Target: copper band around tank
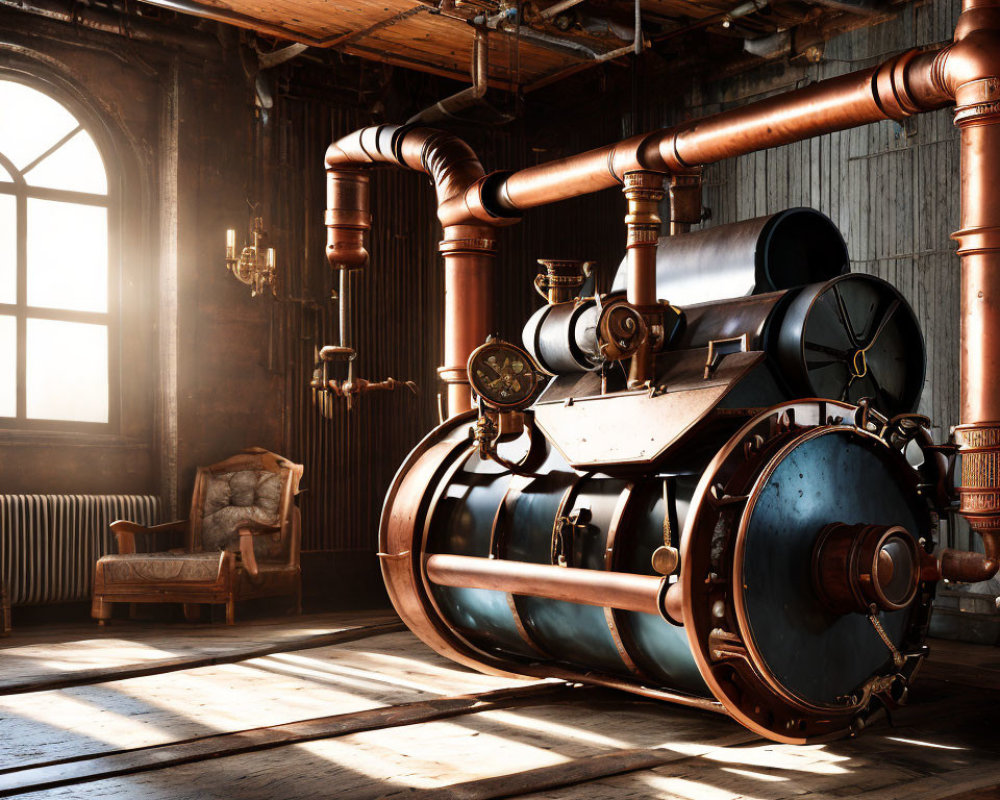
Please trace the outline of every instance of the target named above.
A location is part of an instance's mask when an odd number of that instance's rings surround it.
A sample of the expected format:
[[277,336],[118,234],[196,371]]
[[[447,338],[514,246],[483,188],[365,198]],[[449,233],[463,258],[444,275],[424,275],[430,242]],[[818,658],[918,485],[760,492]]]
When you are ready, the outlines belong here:
[[[604,607],[604,616],[617,651],[627,669],[638,677],[650,680],[649,676],[645,675],[639,667],[634,656],[636,648],[627,626],[622,624],[620,611],[612,607]],[[619,540],[618,535],[624,520],[628,519],[627,511],[635,489],[635,483],[628,483],[622,491],[613,513],[606,536],[604,567],[610,572],[615,571],[617,567],[617,554],[616,545]]]

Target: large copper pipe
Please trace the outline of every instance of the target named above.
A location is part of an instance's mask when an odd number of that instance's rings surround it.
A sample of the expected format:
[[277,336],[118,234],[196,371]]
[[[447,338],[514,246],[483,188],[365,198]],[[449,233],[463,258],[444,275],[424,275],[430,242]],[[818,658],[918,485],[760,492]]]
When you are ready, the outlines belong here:
[[914,113],[945,107],[952,98],[940,79],[939,59],[943,51],[909,51],[875,67],[837,77],[698,120],[516,172],[497,186],[495,205],[513,211],[539,206],[622,184],[625,173],[642,170],[670,173],[687,172],[694,167],[819,135],[891,118],[899,120]]
[[958,241],[962,272],[961,356],[961,423],[956,429],[956,439],[962,448],[961,513],[982,534],[987,555],[953,554],[942,560],[942,573],[957,580],[983,581],[997,572],[997,538],[1000,534],[1000,393],[996,390],[1000,369],[1000,0],[966,0],[956,29],[955,40],[942,67],[943,80],[956,97],[955,123],[961,132],[961,228],[953,236]]
[[653,614],[660,614],[660,595],[663,577],[538,564],[526,562],[440,554],[427,557],[425,568],[428,580],[438,585],[467,588],[487,589],[596,606]]
[[448,415],[453,415],[470,407],[471,400],[465,367],[469,355],[493,329],[492,278],[496,239],[495,226],[517,220],[495,216],[481,205],[482,190],[487,176],[474,152],[461,139],[433,129],[378,126],[357,131],[332,144],[327,150],[328,204],[326,223],[328,230],[327,259],[336,270],[366,267],[369,258],[364,239],[371,226],[369,179],[365,168],[380,162],[424,172],[432,178],[436,193],[439,218],[445,230],[440,248],[445,260],[445,343],[444,364],[438,372],[448,387]]
[[496,239],[495,229],[488,226],[458,225],[445,228],[440,247],[445,263],[445,302],[444,365],[438,369],[439,378],[447,385],[448,413],[452,416],[471,407],[471,396],[466,365],[471,352],[485,341],[488,335],[495,331],[492,294]]

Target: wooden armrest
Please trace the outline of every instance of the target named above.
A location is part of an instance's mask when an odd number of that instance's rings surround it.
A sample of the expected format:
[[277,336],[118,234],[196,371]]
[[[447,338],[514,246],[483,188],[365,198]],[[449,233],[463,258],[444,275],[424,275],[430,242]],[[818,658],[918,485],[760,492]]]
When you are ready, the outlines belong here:
[[246,520],[238,524],[239,544],[241,559],[251,577],[259,576],[259,569],[253,547],[253,536],[278,533],[281,529],[278,525],[269,525],[250,520]]
[[[119,554],[132,554],[137,552],[136,543],[136,535],[151,536],[153,544],[159,537],[167,535],[176,540],[178,534],[185,534],[188,526],[188,520],[180,520],[148,527],[129,521],[119,520],[111,523],[110,528],[117,538]],[[170,549],[168,546],[158,548],[145,548],[140,552],[155,552]]]

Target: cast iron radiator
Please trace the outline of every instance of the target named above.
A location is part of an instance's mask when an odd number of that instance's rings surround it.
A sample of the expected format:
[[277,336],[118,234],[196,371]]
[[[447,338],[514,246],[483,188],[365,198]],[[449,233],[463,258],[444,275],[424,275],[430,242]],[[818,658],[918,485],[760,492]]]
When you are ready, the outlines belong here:
[[12,604],[38,604],[90,600],[95,562],[103,555],[117,551],[109,526],[114,520],[127,519],[147,526],[159,522],[160,502],[158,497],[147,495],[0,495],[0,582],[5,583]]

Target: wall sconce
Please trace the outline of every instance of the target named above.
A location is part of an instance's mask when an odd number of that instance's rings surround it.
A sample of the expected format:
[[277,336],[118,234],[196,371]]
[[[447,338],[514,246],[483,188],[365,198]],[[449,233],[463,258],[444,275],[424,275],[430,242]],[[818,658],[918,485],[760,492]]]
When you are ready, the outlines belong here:
[[262,243],[266,237],[260,217],[255,217],[251,228],[252,244],[244,246],[238,256],[236,250],[236,229],[226,229],[226,253],[225,258],[226,266],[239,281],[251,287],[251,297],[261,295],[266,287],[270,286],[272,295],[277,297],[275,282],[276,260],[275,251],[272,247],[263,248]]

